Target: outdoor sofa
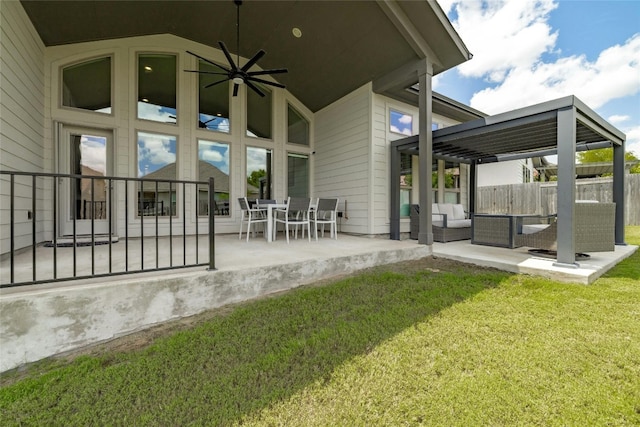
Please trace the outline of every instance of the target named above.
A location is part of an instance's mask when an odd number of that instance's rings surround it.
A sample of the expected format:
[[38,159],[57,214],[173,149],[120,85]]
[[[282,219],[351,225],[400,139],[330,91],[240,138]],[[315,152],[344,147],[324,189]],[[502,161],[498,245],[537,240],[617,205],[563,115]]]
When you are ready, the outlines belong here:
[[[440,203],[434,203],[432,206],[432,228],[434,241],[444,243],[452,241],[467,240],[471,238],[471,219],[468,218],[462,204]],[[412,239],[417,239],[419,230],[419,216],[420,210],[419,205],[415,204],[411,206],[411,223],[410,234]]]
[[[599,203],[595,201],[576,201],[574,222],[575,228],[575,253],[615,251],[615,203]],[[515,237],[516,246],[522,246],[550,251],[557,251],[557,238],[558,224],[555,216],[551,216],[547,222],[545,217],[541,217],[538,223],[522,225]]]

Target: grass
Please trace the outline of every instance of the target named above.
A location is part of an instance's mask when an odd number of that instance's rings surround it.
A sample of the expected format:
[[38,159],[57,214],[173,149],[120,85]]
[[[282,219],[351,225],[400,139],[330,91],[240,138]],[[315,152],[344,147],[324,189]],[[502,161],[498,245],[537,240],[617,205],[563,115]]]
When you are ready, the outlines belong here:
[[[70,359],[51,359],[2,376],[0,392],[0,425],[316,425],[320,426],[421,425],[640,425],[640,253],[636,253],[590,286],[568,284],[433,259],[376,268],[346,279],[300,288],[280,295],[211,312],[189,328],[168,333],[143,348],[126,351],[109,348]],[[627,242],[640,245],[640,227],[627,227]]]

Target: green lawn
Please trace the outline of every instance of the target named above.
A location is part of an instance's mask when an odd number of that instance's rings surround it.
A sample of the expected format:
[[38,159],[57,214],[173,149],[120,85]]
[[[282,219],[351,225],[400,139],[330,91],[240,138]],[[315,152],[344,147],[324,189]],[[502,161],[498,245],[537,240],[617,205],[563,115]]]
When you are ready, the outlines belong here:
[[[430,259],[375,268],[349,278],[306,287],[198,316],[189,328],[171,327],[150,345],[124,352],[114,344],[78,357],[46,361],[0,377],[0,425],[266,425],[369,426],[424,425],[450,426],[503,425],[640,425],[640,253],[636,253],[592,285],[576,285],[470,266],[440,259]],[[640,227],[627,227],[627,242],[640,245]]]

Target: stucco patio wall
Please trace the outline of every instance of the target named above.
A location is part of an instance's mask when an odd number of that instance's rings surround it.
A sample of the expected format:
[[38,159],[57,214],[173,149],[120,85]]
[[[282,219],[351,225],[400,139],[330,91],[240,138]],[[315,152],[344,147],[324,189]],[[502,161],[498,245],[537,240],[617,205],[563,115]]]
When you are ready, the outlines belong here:
[[[154,277],[133,277],[123,280],[94,283],[76,283],[42,289],[24,290],[0,293],[0,371],[6,371],[31,362],[131,333],[165,321],[193,315],[207,310],[293,288],[320,279],[352,272],[372,266],[425,257],[431,254],[431,246],[408,245],[388,249],[368,250],[346,256],[318,256],[284,265],[280,258],[275,265],[212,271],[190,271],[170,274],[157,272]],[[366,243],[369,239],[362,239]]]

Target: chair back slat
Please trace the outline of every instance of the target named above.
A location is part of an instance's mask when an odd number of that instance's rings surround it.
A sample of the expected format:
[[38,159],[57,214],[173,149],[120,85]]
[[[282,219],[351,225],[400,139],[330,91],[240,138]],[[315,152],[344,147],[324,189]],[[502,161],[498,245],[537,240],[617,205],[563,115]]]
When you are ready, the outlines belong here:
[[243,198],[238,198],[238,200],[241,210],[246,211],[249,209],[248,204],[246,197],[241,197]]
[[320,198],[318,202],[317,211],[332,211],[337,210],[338,203],[338,199],[337,198],[333,199],[326,199]]
[[290,197],[289,200],[288,205],[288,209],[290,212],[293,211],[307,211],[310,209],[311,199],[309,198],[295,198]]

